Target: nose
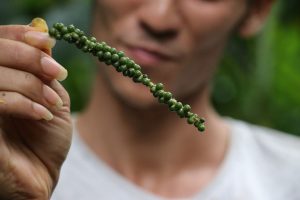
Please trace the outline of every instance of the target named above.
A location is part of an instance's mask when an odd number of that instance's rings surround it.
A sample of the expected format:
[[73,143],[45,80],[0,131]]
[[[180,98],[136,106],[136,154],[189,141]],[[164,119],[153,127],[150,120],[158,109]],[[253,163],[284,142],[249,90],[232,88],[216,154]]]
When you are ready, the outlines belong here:
[[149,0],[144,3],[139,11],[139,19],[138,17],[140,27],[152,38],[161,41],[165,41],[174,39],[178,35],[180,28],[180,17],[177,11],[176,0]]

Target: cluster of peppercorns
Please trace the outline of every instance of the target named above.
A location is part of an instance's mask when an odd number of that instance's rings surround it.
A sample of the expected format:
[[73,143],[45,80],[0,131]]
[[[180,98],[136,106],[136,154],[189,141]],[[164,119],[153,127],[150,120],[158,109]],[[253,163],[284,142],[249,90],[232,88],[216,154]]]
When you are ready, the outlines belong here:
[[132,60],[125,56],[124,52],[115,50],[116,49],[109,46],[104,42],[97,42],[96,38],[90,37],[85,36],[84,32],[77,28],[73,25],[66,26],[61,23],[55,23],[49,31],[49,35],[59,40],[63,39],[64,40],[75,45],[84,52],[90,53],[97,57],[99,61],[103,62],[108,65],[112,65],[117,71],[123,73],[123,75],[132,78],[133,82],[141,83],[149,88],[154,97],[156,97],[160,103],[168,104],[170,110],[176,112],[180,118],[187,118],[187,122],[194,125],[201,132],[205,130],[204,124],[205,120],[202,118],[198,117],[198,115],[191,112],[191,106],[178,101],[174,98],[170,92],[164,90],[164,87],[162,83],[158,83],[156,84],[151,81],[147,75],[142,73],[140,65],[137,64]]

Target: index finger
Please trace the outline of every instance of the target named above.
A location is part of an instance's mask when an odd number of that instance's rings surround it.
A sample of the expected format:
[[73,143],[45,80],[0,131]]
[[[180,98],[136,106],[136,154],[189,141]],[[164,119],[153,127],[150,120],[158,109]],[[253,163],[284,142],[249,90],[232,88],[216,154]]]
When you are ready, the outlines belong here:
[[48,33],[44,32],[42,32],[38,29],[34,27],[32,27],[28,25],[3,25],[5,26],[0,26],[0,38],[1,38],[18,41],[28,44],[41,50],[50,55],[51,53],[51,49],[55,44],[55,39],[51,38]]

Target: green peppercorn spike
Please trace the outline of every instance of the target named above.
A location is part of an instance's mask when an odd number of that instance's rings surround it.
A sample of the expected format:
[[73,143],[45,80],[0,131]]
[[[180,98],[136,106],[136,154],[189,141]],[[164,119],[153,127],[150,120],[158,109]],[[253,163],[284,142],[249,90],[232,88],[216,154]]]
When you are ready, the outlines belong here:
[[202,118],[199,118],[198,115],[191,112],[191,106],[187,104],[183,104],[179,101],[173,98],[172,92],[164,91],[164,85],[161,83],[154,84],[147,75],[148,74],[143,74],[141,67],[132,60],[125,55],[123,51],[119,51],[103,42],[97,42],[96,37],[87,37],[84,32],[77,28],[73,25],[66,26],[62,23],[55,23],[49,30],[49,35],[54,38],[58,40],[62,39],[70,43],[74,43],[76,47],[80,49],[84,52],[88,52],[97,57],[100,62],[103,62],[108,65],[112,65],[116,70],[117,72],[121,72],[125,76],[131,77],[134,82],[140,83],[151,89],[150,91],[158,100],[161,103],[167,104],[170,110],[176,112],[180,118],[187,118],[187,123],[192,124],[202,133],[205,129],[204,123],[206,119]]

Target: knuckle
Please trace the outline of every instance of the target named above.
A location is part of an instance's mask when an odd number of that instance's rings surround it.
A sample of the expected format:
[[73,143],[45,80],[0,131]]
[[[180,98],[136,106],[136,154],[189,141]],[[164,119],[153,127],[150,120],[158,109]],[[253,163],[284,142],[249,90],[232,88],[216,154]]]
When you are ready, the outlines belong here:
[[3,25],[5,26],[0,26],[0,38],[4,38],[5,36],[6,35],[7,35],[9,31],[8,28],[10,26],[7,26]]
[[0,38],[7,38],[13,40],[23,41],[24,37],[24,33],[29,30],[31,28],[24,25],[3,25],[1,26],[0,27]]
[[22,65],[27,64],[26,59],[24,61],[24,53],[20,45],[15,43],[16,44],[12,43],[11,42],[10,48],[9,46],[10,50],[12,59],[19,65]]
[[22,41],[24,40],[24,35],[28,29],[26,26],[20,25],[16,27],[17,31],[15,31],[19,34],[15,34],[15,40]]
[[29,92],[31,94],[35,94],[35,91],[39,90],[41,87],[41,81],[34,75],[28,72],[23,72],[23,79],[22,90]]

